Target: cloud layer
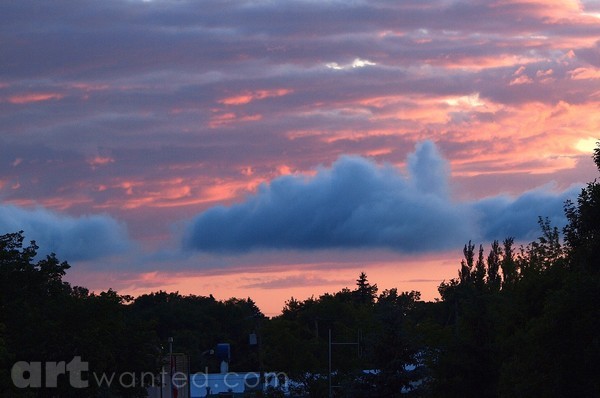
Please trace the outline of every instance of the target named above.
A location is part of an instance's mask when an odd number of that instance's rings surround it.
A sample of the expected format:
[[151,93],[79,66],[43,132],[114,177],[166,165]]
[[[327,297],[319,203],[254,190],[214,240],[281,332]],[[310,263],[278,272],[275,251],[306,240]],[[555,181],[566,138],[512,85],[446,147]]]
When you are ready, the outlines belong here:
[[[404,251],[416,252],[422,267],[432,250],[460,248],[466,239],[487,240],[495,237],[536,235],[536,216],[549,214],[560,226],[562,200],[571,194],[570,185],[592,180],[598,173],[589,157],[600,126],[600,7],[595,0],[455,0],[291,1],[146,0],[0,1],[0,204],[10,231],[20,229],[67,260],[87,258],[86,269],[110,269],[113,282],[129,270],[216,270],[235,267],[257,270],[266,263],[280,269],[330,268],[331,260],[341,269],[357,258],[366,265],[376,263],[376,250],[344,250],[349,247],[385,248],[386,262],[406,264]],[[186,238],[187,251],[181,254],[177,220],[192,220]],[[411,279],[435,279],[441,253],[427,270]],[[434,141],[443,158],[427,143],[412,155],[416,142]],[[298,248],[294,251],[260,250],[260,248]],[[126,233],[137,245],[132,252]],[[103,257],[125,250],[123,256]]]
[[101,215],[94,215],[78,217],[65,216],[39,207],[34,209],[26,209],[9,205],[0,205],[0,234],[16,232],[23,229],[26,240],[34,240],[40,248],[40,254],[45,254],[53,252],[62,260],[72,261],[83,260],[95,260],[123,253],[132,247],[125,226],[109,216]]
[[468,240],[492,240],[511,236],[517,239],[536,237],[538,216],[549,217],[560,226],[564,225],[562,210],[564,200],[575,197],[576,189],[558,193],[540,189],[526,193],[516,198],[501,196],[468,202],[452,201],[449,192],[449,172],[447,164],[431,141],[424,141],[408,159],[408,175],[404,175],[395,167],[388,165],[379,166],[372,161],[356,156],[343,156],[329,168],[318,168],[314,176],[294,175],[280,177],[268,184],[261,185],[256,194],[250,195],[244,202],[226,207],[218,206],[208,209],[193,220],[187,232],[184,245],[197,250],[233,252],[267,248],[275,249],[388,248],[404,252],[439,251],[462,245]]
[[389,1],[317,2],[203,1],[201,7],[194,1],[153,0],[53,1],[22,0],[0,4],[0,52],[7,61],[0,64],[0,196],[2,202],[23,206],[39,206],[71,214],[107,213],[128,223],[132,235],[148,242],[163,239],[170,223],[218,204],[238,201],[262,183],[289,172],[308,173],[315,164],[330,164],[347,152],[401,167],[415,143],[429,137],[444,151],[457,179],[492,174],[501,185],[488,182],[469,187],[467,194],[474,197],[508,191],[515,194],[556,179],[562,187],[589,179],[585,144],[600,127],[596,112],[600,104],[600,18],[592,1]]

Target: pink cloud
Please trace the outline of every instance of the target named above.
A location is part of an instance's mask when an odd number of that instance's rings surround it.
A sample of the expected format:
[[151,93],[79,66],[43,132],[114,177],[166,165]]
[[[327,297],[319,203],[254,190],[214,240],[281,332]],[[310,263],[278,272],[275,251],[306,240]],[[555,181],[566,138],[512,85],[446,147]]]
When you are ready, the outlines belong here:
[[110,157],[96,156],[95,157],[88,159],[88,164],[94,169],[95,169],[100,166],[103,166],[115,162],[115,159]]
[[232,112],[220,113],[220,112],[211,117],[209,124],[209,127],[216,128],[227,125],[248,122],[252,122],[262,120],[263,116],[259,114],[247,115],[238,115]]
[[570,71],[569,70],[569,74],[572,79],[577,80],[600,79],[600,69],[592,68],[581,67]]
[[58,93],[30,93],[26,94],[15,95],[8,98],[8,102],[20,105],[32,103],[48,101],[53,100],[58,100],[62,99],[65,95]]
[[529,77],[526,75],[521,75],[510,81],[509,85],[515,85],[528,84],[533,83],[533,80]]
[[226,105],[244,105],[256,100],[261,100],[266,98],[275,97],[279,97],[284,96],[293,92],[293,90],[287,89],[283,89],[263,90],[258,90],[250,92],[246,92],[219,100],[219,103]]

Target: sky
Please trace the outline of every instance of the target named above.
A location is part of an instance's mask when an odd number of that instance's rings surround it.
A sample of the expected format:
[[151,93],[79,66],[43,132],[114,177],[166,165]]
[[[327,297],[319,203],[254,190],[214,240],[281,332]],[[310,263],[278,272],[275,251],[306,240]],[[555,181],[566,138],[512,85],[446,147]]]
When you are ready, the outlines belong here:
[[27,240],[36,240],[42,254],[53,252],[71,264],[66,280],[98,292],[110,288],[133,296],[160,290],[225,298],[250,296],[268,316],[277,315],[291,296],[300,299],[353,287],[361,270],[381,289],[420,290],[424,299],[435,299],[440,282],[457,276],[463,246],[470,240],[487,248],[492,241],[511,237],[524,244],[539,236],[538,217],[547,217],[558,227],[564,226],[563,203],[598,175],[590,156],[600,131],[600,1],[544,0],[294,1],[80,0],[43,2],[22,0],[0,2],[0,234],[23,230]]

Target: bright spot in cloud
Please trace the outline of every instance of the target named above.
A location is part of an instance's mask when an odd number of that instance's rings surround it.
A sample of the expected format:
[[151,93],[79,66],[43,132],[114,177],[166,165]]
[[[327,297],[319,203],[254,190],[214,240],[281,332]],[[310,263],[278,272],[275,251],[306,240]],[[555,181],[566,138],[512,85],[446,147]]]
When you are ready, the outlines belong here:
[[594,150],[596,146],[597,139],[589,137],[591,138],[581,139],[576,143],[575,148],[580,151],[583,152],[588,153],[592,153]]
[[474,94],[446,99],[444,102],[451,106],[456,107],[480,107],[486,104],[479,98],[479,93],[474,93]]
[[368,60],[364,60],[359,58],[357,58],[353,61],[352,66],[354,68],[361,68],[367,66],[373,66],[377,64]]
[[341,70],[351,68],[362,68],[368,66],[374,66],[377,64],[376,63],[368,60],[359,58],[355,58],[350,64],[341,65],[336,62],[331,62],[326,64],[325,66],[330,69],[339,70]]
[[327,62],[326,67],[330,69],[339,70],[344,69],[338,63],[334,62],[330,63],[328,63]]

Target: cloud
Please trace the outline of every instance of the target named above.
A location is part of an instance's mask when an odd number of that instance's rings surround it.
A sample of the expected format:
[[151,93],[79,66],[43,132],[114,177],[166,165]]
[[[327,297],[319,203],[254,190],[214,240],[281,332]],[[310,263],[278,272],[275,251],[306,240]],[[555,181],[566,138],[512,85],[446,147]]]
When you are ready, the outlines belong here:
[[[306,172],[317,164],[330,165],[341,154],[375,155],[377,160],[400,164],[415,142],[427,136],[437,142],[455,166],[455,174],[471,178],[463,196],[491,195],[502,191],[521,192],[563,176],[563,184],[595,177],[572,164],[580,151],[571,144],[597,130],[598,81],[600,25],[594,16],[599,7],[591,2],[531,1],[464,2],[458,0],[349,2],[312,2],[204,1],[201,8],[193,1],[42,1],[22,0],[0,4],[0,22],[4,28],[0,51],[9,62],[0,64],[0,110],[3,132],[0,142],[0,197],[3,202],[24,205],[33,203],[73,214],[86,214],[100,209],[127,223],[130,234],[149,248],[169,234],[168,224],[204,210],[213,204],[238,202],[261,181],[270,181],[284,170]],[[403,195],[417,201],[415,182],[428,186],[441,205],[433,208],[471,213],[465,235],[484,234],[473,203],[454,202],[447,198],[448,178],[435,180],[446,185],[429,185],[424,176],[411,178],[389,171],[401,182]],[[381,216],[381,225],[408,230],[379,232],[372,242],[345,225],[338,226],[338,235],[325,234],[324,247],[353,247],[352,240],[408,251],[397,239],[415,228]],[[335,163],[334,178],[354,162],[380,175],[386,167],[346,157]],[[310,231],[303,237],[289,237],[278,245],[307,248],[319,245],[308,241]],[[249,242],[239,250],[259,248],[258,242]],[[291,178],[289,184],[300,187],[303,181]],[[348,216],[348,224],[359,215],[357,211]],[[422,249],[407,239],[414,251]],[[240,174],[250,166],[253,173]]]
[[89,215],[77,217],[66,216],[40,207],[33,209],[27,209],[10,205],[0,205],[0,234],[9,233],[23,230],[26,240],[35,240],[41,254],[52,252],[56,253],[61,260],[71,261],[82,260],[92,260],[123,253],[132,246],[125,226],[108,215]]
[[573,187],[561,192],[555,193],[544,187],[526,192],[517,197],[506,196],[502,195],[484,199],[473,203],[473,207],[481,214],[480,222],[483,238],[487,240],[500,239],[504,237],[512,236],[522,240],[535,240],[540,234],[539,228],[535,228],[538,217],[548,217],[554,226],[563,227],[567,221],[563,211],[563,207],[566,200],[576,198],[581,187]]
[[448,195],[449,166],[445,159],[441,156],[436,147],[430,140],[417,145],[417,150],[408,156],[408,169],[416,187],[420,192],[433,194],[438,197],[443,198]]
[[304,286],[322,286],[341,285],[348,282],[347,280],[339,279],[328,279],[315,276],[297,275],[293,275],[280,278],[276,278],[269,280],[250,283],[241,285],[240,288],[247,288],[254,289],[252,288],[267,289],[286,289]]
[[325,66],[330,69],[339,70],[351,68],[363,68],[369,66],[373,66],[377,65],[376,63],[368,60],[359,58],[355,58],[351,63],[343,65],[338,64],[337,62],[331,62],[326,64]]
[[439,251],[459,246],[469,239],[500,239],[510,236],[520,239],[529,238],[537,232],[537,216],[548,216],[560,223],[565,224],[560,217],[564,200],[576,196],[575,189],[556,194],[545,188],[527,192],[519,197],[499,196],[476,201],[454,202],[449,195],[449,169],[432,141],[426,141],[417,145],[415,152],[408,157],[408,175],[404,175],[392,165],[380,165],[359,156],[343,156],[329,168],[319,168],[314,176],[294,175],[280,177],[267,184],[261,185],[257,193],[246,198],[244,202],[227,207],[217,206],[209,209],[197,216],[189,225],[184,240],[185,248],[211,252],[240,252],[257,249],[387,248],[403,252]]

